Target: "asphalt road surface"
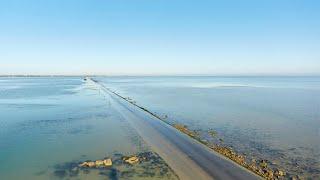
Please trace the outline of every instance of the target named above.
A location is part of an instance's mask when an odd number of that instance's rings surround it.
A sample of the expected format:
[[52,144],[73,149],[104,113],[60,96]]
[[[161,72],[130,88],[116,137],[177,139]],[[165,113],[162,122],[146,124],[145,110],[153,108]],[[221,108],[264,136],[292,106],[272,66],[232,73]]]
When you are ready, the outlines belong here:
[[104,84],[94,80],[88,79],[89,83],[94,83],[98,88],[107,98],[110,102],[125,119],[132,125],[147,144],[165,160],[172,169],[176,172],[180,179],[187,180],[215,179],[222,180],[242,180],[261,179],[260,177],[210,149],[204,145],[177,130],[146,111],[124,99],[117,94],[109,90]]

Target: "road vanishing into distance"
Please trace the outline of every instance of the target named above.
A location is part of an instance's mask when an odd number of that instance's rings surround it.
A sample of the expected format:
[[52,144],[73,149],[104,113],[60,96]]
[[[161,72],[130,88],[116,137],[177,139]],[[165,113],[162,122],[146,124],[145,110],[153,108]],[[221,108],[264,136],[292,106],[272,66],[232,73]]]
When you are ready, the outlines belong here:
[[214,151],[183,133],[142,109],[138,106],[128,101],[119,95],[109,89],[102,83],[93,79],[87,78],[87,83],[91,83],[95,85],[99,91],[105,95],[110,102],[116,109],[134,128],[148,145],[166,161],[169,166],[173,169],[180,179],[187,180],[204,180],[208,179],[227,180],[250,180],[261,179],[260,177],[223,156],[215,152]]

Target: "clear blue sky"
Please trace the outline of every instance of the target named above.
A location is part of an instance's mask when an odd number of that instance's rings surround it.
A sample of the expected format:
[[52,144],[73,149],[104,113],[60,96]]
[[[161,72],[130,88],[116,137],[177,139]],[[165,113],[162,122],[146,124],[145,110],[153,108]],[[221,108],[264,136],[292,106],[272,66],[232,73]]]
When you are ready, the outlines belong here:
[[143,74],[246,74],[320,74],[320,0],[211,0],[206,1],[170,0],[32,0],[0,0],[0,74],[98,74],[113,75],[126,74],[130,75]]

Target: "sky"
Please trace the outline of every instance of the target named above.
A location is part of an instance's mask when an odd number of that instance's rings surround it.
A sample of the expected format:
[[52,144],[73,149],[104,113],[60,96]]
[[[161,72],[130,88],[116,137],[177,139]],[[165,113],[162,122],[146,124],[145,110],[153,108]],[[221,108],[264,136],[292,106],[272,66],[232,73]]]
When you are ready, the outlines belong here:
[[0,0],[0,75],[24,74],[47,75],[190,75],[320,75],[320,1],[316,0],[200,0],[190,1],[186,0]]

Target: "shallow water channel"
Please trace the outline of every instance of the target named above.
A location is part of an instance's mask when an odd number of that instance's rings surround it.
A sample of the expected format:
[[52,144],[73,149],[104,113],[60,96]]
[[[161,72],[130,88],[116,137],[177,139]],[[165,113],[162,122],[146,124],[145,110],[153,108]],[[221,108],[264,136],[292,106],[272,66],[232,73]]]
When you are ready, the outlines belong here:
[[[0,82],[0,179],[117,179],[178,179],[176,175],[163,159],[150,148],[130,125],[111,105],[108,99],[101,94],[95,87],[87,83],[80,77],[23,77],[1,77]],[[97,160],[110,157],[114,162],[111,168],[78,168],[79,163],[89,160]],[[126,164],[122,161],[122,157],[133,155],[140,157],[141,161],[135,165]]]

